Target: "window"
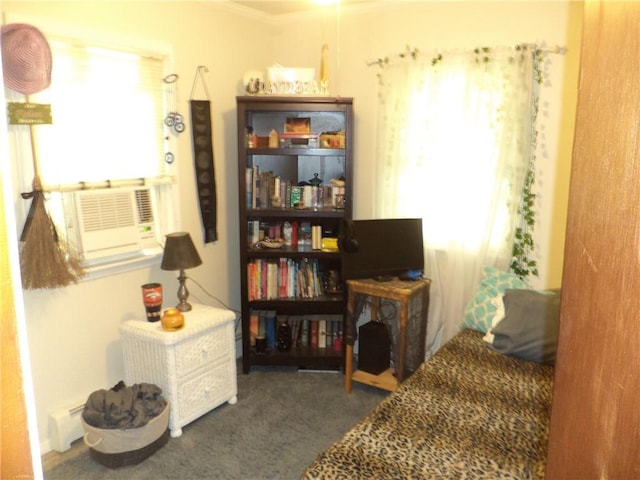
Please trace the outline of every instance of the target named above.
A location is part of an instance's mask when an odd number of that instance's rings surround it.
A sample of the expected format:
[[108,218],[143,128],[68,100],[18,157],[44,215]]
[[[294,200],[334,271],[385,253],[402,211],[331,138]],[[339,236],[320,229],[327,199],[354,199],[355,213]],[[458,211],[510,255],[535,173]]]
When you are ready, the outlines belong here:
[[[29,158],[32,149],[26,141],[26,126],[12,126],[22,180],[17,183],[26,189],[34,175],[35,165],[47,195],[47,208],[57,227],[58,233],[74,244],[89,267],[117,262],[135,257],[159,255],[163,234],[170,228],[173,216],[170,207],[173,181],[171,166],[164,161],[169,139],[163,120],[165,108],[164,75],[167,56],[100,47],[47,35],[53,58],[52,82],[50,88],[26,98],[11,91],[9,101],[51,104],[53,124],[30,126],[34,162]],[[120,216],[117,224],[102,221],[112,213]],[[84,209],[90,200],[95,207],[87,217]],[[125,248],[119,243],[143,237],[144,241],[129,242]],[[93,222],[94,228],[85,228],[85,220]],[[102,247],[88,251],[88,243]],[[99,221],[103,229],[96,231],[95,223]],[[129,211],[134,215],[121,215]]]
[[163,148],[162,116],[163,110],[162,80],[163,59],[129,53],[70,44],[60,41],[50,40],[54,62],[51,87],[32,97],[34,102],[52,104],[53,125],[38,130],[37,141],[41,178],[45,184],[51,185],[157,176],[162,172]]
[[516,228],[521,222],[519,209],[528,170],[533,163],[535,150],[534,135],[537,99],[536,68],[537,50],[525,45],[444,52],[418,52],[381,65],[379,84],[378,153],[375,166],[376,180],[375,212],[378,218],[422,217],[423,221],[426,275],[433,280],[426,350],[432,353],[459,330],[464,308],[478,284],[485,266],[493,266],[505,271],[511,262]]

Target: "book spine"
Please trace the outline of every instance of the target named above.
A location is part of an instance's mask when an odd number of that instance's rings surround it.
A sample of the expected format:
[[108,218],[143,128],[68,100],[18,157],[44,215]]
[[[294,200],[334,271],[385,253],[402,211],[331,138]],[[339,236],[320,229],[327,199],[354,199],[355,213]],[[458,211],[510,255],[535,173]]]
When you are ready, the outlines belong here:
[[250,314],[250,346],[255,346],[255,339],[259,333],[259,311],[251,309]]
[[258,337],[263,338],[267,337],[266,336],[267,325],[266,318],[266,311],[262,310],[258,311]]
[[267,264],[267,274],[266,297],[268,299],[278,299],[278,265],[273,261],[269,261]]
[[294,348],[299,345],[299,337],[300,333],[301,319],[297,316],[290,316],[290,322],[292,334],[292,347]]
[[[273,183],[272,196],[280,196],[280,190],[281,180],[279,176],[275,176],[273,179]],[[282,198],[281,196],[280,199]]]
[[303,347],[307,347],[309,346],[310,338],[310,330],[309,319],[303,317],[302,321],[300,341],[300,346]]
[[266,340],[268,348],[275,349],[276,345],[276,312],[269,310],[266,314]]
[[325,319],[321,319],[316,322],[318,325],[318,348],[327,348],[327,322]]
[[254,165],[253,170],[253,187],[252,204],[252,208],[256,209],[261,207],[260,202],[261,181],[260,176],[259,167]]
[[251,241],[252,241],[252,245],[254,245],[260,241],[260,224],[259,220],[253,220],[252,223],[253,224],[252,231],[253,233]]
[[317,349],[319,344],[319,321],[315,320],[310,321],[309,336],[309,346],[313,349]]
[[287,259],[288,277],[288,283],[287,298],[296,298],[296,284],[297,278],[296,273],[295,262],[291,259]]
[[260,266],[261,264],[260,273],[260,294],[259,298],[263,299],[267,299],[268,285],[268,261],[260,260]]
[[246,205],[247,210],[253,208],[253,167],[247,167],[245,175],[245,183]]
[[280,266],[279,267],[279,290],[278,294],[279,298],[287,298],[287,281],[288,277],[287,266],[287,258],[280,258],[279,261]]

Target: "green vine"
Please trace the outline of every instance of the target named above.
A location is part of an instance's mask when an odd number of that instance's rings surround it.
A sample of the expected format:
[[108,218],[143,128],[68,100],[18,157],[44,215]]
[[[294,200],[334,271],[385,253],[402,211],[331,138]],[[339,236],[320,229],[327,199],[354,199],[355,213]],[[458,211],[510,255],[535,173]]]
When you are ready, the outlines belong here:
[[[539,275],[536,261],[533,257],[535,246],[533,235],[536,220],[535,203],[536,196],[532,190],[535,180],[535,156],[538,134],[536,125],[539,109],[538,95],[536,90],[532,104],[532,121],[531,125],[532,131],[531,155],[518,210],[520,217],[520,225],[516,228],[510,268],[513,273],[522,279],[531,275],[535,276]],[[543,60],[543,51],[537,48],[531,52],[534,62],[534,73],[537,85],[542,85],[544,80],[542,64]],[[520,46],[521,49],[526,50],[528,46]]]
[[516,228],[512,254],[512,258],[510,267],[512,272],[522,279],[531,275],[538,276],[537,261],[531,258],[535,249],[533,237],[533,232],[535,224],[535,212],[534,208],[536,195],[531,190],[534,183],[535,175],[533,170],[530,167],[526,175],[525,184],[518,212],[521,216],[521,225]]

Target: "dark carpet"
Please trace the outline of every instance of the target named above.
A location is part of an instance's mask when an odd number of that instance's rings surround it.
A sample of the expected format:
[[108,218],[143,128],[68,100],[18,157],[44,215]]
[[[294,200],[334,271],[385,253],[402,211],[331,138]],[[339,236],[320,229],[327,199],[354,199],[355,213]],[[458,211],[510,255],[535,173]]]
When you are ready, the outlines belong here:
[[161,480],[232,479],[252,480],[269,479],[277,480],[298,479],[305,468],[320,452],[336,441],[386,396],[388,392],[354,382],[352,394],[346,394],[344,390],[344,376],[339,373],[299,372],[295,369],[283,368],[254,367],[249,375],[238,374],[238,402],[234,405],[224,404],[183,428],[183,436],[169,439],[167,444],[140,464],[112,469],[105,466],[90,457],[88,450],[43,473],[46,480],[137,479]]

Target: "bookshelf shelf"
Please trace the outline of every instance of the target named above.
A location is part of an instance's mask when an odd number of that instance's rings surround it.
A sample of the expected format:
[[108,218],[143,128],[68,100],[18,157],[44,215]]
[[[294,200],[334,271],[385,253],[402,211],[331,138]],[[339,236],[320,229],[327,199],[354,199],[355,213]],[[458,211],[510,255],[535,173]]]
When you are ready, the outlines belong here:
[[[243,373],[249,373],[252,365],[289,365],[319,369],[342,367],[344,362],[343,332],[346,297],[343,293],[325,294],[325,283],[335,272],[342,279],[341,255],[339,251],[321,247],[318,239],[337,236],[341,220],[352,218],[353,156],[353,102],[351,98],[311,97],[263,97],[237,96],[239,209],[239,230],[241,273]],[[273,344],[273,325],[268,330],[264,323],[275,321],[277,325],[286,320],[299,335],[292,340],[292,349],[280,352]],[[326,349],[313,344],[293,325],[304,321],[311,322],[326,326]],[[280,248],[256,247],[262,236],[287,240],[288,244]],[[310,131],[298,138],[284,134],[290,125],[308,125]],[[256,353],[255,337],[264,333],[270,342],[265,353]],[[268,319],[256,326],[256,318],[261,314]],[[277,147],[273,142],[273,131],[278,133]],[[265,145],[271,133],[272,149]],[[337,349],[332,348],[337,337]]]
[[253,155],[266,155],[299,156],[346,156],[346,149],[322,148],[247,148],[247,153]]
[[293,219],[298,218],[307,218],[311,219],[322,218],[343,218],[345,214],[343,209],[338,210],[333,208],[323,208],[315,210],[311,209],[279,208],[281,209],[267,208],[262,209],[248,209],[246,213],[250,217],[257,217],[264,218],[268,217],[275,218],[289,218]]
[[263,354],[251,353],[251,362],[255,365],[281,365],[310,366],[314,366],[330,368],[342,368],[343,356],[342,352],[336,352],[331,349],[321,348],[302,348],[298,347],[286,353],[279,352],[278,350],[269,350]]

